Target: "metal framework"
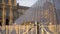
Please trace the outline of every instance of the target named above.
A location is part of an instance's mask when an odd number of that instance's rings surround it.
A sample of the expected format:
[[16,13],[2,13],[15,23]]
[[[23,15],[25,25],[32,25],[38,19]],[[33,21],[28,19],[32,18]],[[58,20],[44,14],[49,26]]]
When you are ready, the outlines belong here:
[[[60,29],[60,25],[58,25],[59,30],[54,27],[57,25],[51,25],[45,26],[47,25],[38,24],[38,25],[37,27],[37,24],[32,24],[30,25],[16,25],[4,26],[7,28],[3,29],[2,28],[1,26],[0,28],[2,31],[0,33],[2,34],[59,34],[60,30],[59,32]],[[37,28],[39,26],[38,30]],[[57,30],[58,32],[56,32]],[[6,33],[4,33],[4,32],[5,32]]]
[[[5,33],[4,34],[59,34],[60,30],[59,28],[60,28],[60,25],[57,25],[57,17],[56,17],[57,16],[55,11],[56,11],[55,5],[53,0],[45,0],[45,3],[43,3],[44,2],[44,0],[38,0],[38,2],[33,6],[33,9],[30,8],[30,10],[28,10],[33,12],[33,18],[28,18],[30,15],[27,17],[27,14],[26,16],[28,19],[25,19],[25,20],[29,20],[29,19],[34,20],[34,23],[33,24],[29,24],[29,23],[27,24],[28,21],[22,25],[17,25],[17,23],[13,25],[5,26],[5,20],[6,20],[6,10],[5,9],[6,8],[6,5],[5,5],[4,0],[2,1],[2,4],[3,4],[2,9],[4,10],[2,11],[3,13],[2,13],[2,25],[3,25],[3,27],[0,27],[2,31],[2,33],[4,31]],[[11,25],[13,21],[12,3],[11,3],[11,0],[9,0],[9,4],[8,5],[11,6],[9,8],[10,9],[9,18],[10,19],[9,22]],[[39,5],[40,3],[39,3],[41,1],[41,5],[43,5],[41,6],[41,9]],[[34,7],[35,5],[38,5],[38,6]],[[18,19],[19,23],[21,22]],[[16,0],[14,1],[16,3]],[[16,6],[15,3],[14,6]],[[29,13],[32,14],[32,13]],[[39,13],[39,12],[41,12]],[[23,20],[24,21],[24,19]],[[38,11],[39,10],[39,11]],[[34,12],[33,11],[34,11]],[[24,17],[24,16],[23,17]],[[22,20],[22,19],[21,19]],[[5,31],[4,30],[5,30]]]

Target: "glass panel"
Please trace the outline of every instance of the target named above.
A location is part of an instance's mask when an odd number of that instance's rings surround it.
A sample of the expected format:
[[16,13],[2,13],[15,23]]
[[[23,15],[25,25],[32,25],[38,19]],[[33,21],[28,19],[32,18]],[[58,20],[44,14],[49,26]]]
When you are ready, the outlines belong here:
[[6,10],[6,17],[10,16],[9,15],[10,9],[8,7]]
[[2,17],[2,9],[0,9],[0,17]]
[[2,9],[0,9],[0,27],[2,24]]
[[9,19],[10,9],[8,8],[6,8],[6,25],[9,25]]
[[0,0],[0,3],[2,3],[2,0]]
[[[14,20],[16,20],[15,22],[15,24],[11,25],[10,30],[9,27],[6,27],[7,29],[6,29],[7,34],[9,33],[10,34],[10,33],[13,34],[14,33],[14,34],[17,34],[18,33],[18,30],[20,34],[22,33],[23,34],[25,33],[25,34],[28,34],[31,31],[32,33],[31,34],[33,34],[33,33],[35,34],[60,34],[60,24],[59,25],[57,24],[60,21],[59,17],[60,18],[60,14],[59,13],[60,13],[59,5],[60,6],[59,1],[56,0],[56,1],[53,1],[53,0],[39,0],[35,4],[29,8],[29,10],[26,11],[26,12],[24,13],[24,15],[21,16],[19,19],[17,19],[19,14],[18,14],[19,12],[16,11],[16,10],[13,10],[13,15],[14,17],[13,18],[14,18]],[[6,17],[7,19],[6,20],[8,20],[9,17],[9,11],[11,10],[9,8],[6,9]],[[23,26],[23,25],[18,26],[18,25],[16,26],[16,24],[22,24],[25,23],[26,25]],[[0,17],[2,15],[2,9],[0,9]],[[31,21],[29,26],[29,24],[27,25],[28,21]],[[14,0],[12,0],[12,4],[14,4],[14,2],[13,2]],[[33,30],[35,30],[36,31],[36,33],[34,33],[34,31]],[[21,28],[20,31],[19,31],[19,27]],[[59,21],[56,20],[58,18]],[[12,31],[12,28],[13,28],[13,31]],[[8,23],[7,21],[6,23]],[[16,29],[15,31],[14,29]],[[34,21],[32,22],[32,21]],[[31,23],[32,22],[32,24]],[[33,22],[35,22],[33,23]],[[34,28],[34,27],[36,27]],[[17,20],[16,19],[17,19]],[[25,23],[26,22],[26,23]],[[27,26],[26,25],[27,25]],[[31,25],[31,26],[30,26]],[[13,27],[12,27],[13,26]],[[20,27],[21,26],[21,27]],[[25,27],[26,26],[26,27]],[[17,32],[17,33],[16,33]]]
[[12,1],[12,5],[14,5],[14,0],[10,0]]
[[[38,21],[41,27],[40,28],[41,28],[41,33],[44,34],[46,33],[46,34],[57,34],[57,31],[59,28],[56,27],[59,25],[57,24],[58,23],[56,19],[58,18],[58,16],[60,16],[58,13],[60,13],[60,9],[59,12],[58,11],[56,11],[56,8],[58,8],[59,9],[60,7],[59,6],[60,6],[60,2],[58,0],[38,0],[33,6],[30,7],[29,10],[27,10],[23,16],[20,17],[19,19],[16,20],[16,24],[19,24],[20,23],[20,24],[28,21],[36,21],[36,24]],[[59,17],[59,21],[60,21],[60,17]],[[55,6],[55,4],[57,5]],[[56,14],[58,14],[58,16]],[[53,26],[51,27],[51,26]],[[56,7],[57,6],[57,7]],[[57,18],[56,17],[57,17]],[[56,25],[57,24],[57,25]],[[40,31],[40,30],[39,31]]]
[[18,11],[13,10],[14,21],[15,20],[18,18]]
[[8,1],[10,0],[4,0],[7,5],[8,3]]
[[56,15],[58,20],[58,24],[60,24],[60,0],[54,0],[56,11]]

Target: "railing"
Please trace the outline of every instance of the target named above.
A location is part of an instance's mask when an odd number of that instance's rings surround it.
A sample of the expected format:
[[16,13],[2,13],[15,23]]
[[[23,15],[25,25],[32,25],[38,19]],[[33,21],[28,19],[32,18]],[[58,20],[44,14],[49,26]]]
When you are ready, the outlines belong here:
[[60,25],[56,25],[58,26],[54,25],[47,25],[49,26],[43,25],[39,25],[39,28],[37,29],[38,26],[34,25],[36,26],[32,25],[9,25],[11,26],[6,26],[0,27],[0,34],[37,34],[38,32],[36,31],[39,31],[39,34],[59,34],[60,30]]

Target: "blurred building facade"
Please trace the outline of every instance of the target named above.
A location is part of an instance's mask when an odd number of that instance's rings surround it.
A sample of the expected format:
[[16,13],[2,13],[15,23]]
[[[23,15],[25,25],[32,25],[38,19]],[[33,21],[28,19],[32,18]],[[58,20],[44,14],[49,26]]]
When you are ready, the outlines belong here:
[[25,13],[25,9],[26,10],[30,7],[18,6],[20,5],[16,3],[16,0],[0,0],[0,25],[4,25],[13,24],[13,23],[17,18],[23,14],[24,11]]
[[0,24],[1,22],[3,26],[4,25],[7,23],[7,26],[9,21],[10,25],[13,21],[13,9],[15,10],[13,7],[17,6],[16,5],[16,0],[0,0]]
[[57,24],[60,24],[60,0],[54,0],[56,12],[57,20]]
[[19,13],[19,16],[21,16],[21,14],[25,13],[29,8],[30,7],[23,6],[19,6],[18,2],[17,4],[17,8]]
[[[6,20],[7,19],[7,21],[9,21],[10,24],[13,23],[13,21],[15,21],[19,16],[23,15],[22,17],[19,18],[15,23],[19,25],[15,25],[10,27],[8,26],[6,27],[6,34],[9,32],[10,32],[9,34],[11,33],[10,31],[12,30],[13,31],[14,30],[15,31],[16,30],[16,32],[13,32],[14,34],[19,34],[22,31],[22,33],[29,34],[29,31],[36,26],[36,28],[32,30],[32,33],[31,34],[35,33],[34,34],[60,34],[60,25],[58,25],[57,23],[59,23],[60,20],[59,17],[60,17],[59,15],[60,9],[59,9],[59,6],[60,6],[59,0],[38,0],[38,2],[35,4],[29,9],[29,7],[23,7],[23,6],[19,6],[18,4],[17,6],[15,5],[14,7],[13,5],[10,5],[11,2],[9,1],[10,2],[9,5],[5,5],[5,2],[2,2],[2,4],[0,5],[1,7],[0,7],[0,15],[1,17],[0,17],[0,20],[3,26],[5,24],[5,22],[7,23]],[[23,30],[20,30],[20,28],[25,29],[24,31]],[[13,8],[13,11],[12,11],[12,8]],[[25,11],[27,11],[26,13]],[[22,26],[20,24],[22,24]],[[36,32],[34,32],[36,30]],[[34,27],[31,26],[34,26]],[[6,7],[6,6],[8,6]],[[9,9],[11,9],[9,10]],[[6,10],[8,10],[6,11]],[[1,13],[3,13],[1,14]],[[12,28],[10,29],[10,28]],[[14,29],[16,29],[14,30]],[[9,31],[9,30],[11,30]],[[2,0],[1,0],[2,1]],[[4,1],[5,1],[5,0]],[[1,5],[2,5],[2,6]],[[16,6],[16,7],[15,7]],[[29,9],[29,10],[28,9]],[[27,10],[28,10],[28,11]],[[2,12],[1,11],[2,11]],[[24,13],[25,13],[25,14]],[[24,15],[23,14],[24,14]],[[57,25],[56,24],[57,24]],[[24,25],[24,26],[23,25]],[[26,31],[25,30],[26,30]],[[33,30],[34,30],[34,31]]]
[[14,12],[15,16],[14,14],[15,19],[13,20],[15,20],[24,14],[29,8],[29,7],[24,6],[20,6],[18,2],[17,4],[17,11]]
[[[16,24],[20,25],[20,24],[25,24],[25,25],[33,24],[34,23],[34,24],[40,23],[38,25],[41,25],[39,26],[42,30],[37,29],[41,34],[45,34],[46,33],[46,34],[59,34],[60,33],[60,29],[59,30],[60,26],[59,26],[60,24],[59,23],[60,23],[60,18],[59,17],[60,17],[60,14],[59,14],[60,13],[60,0],[38,0],[27,12],[25,12],[25,14],[21,17],[15,21]],[[52,26],[52,27],[47,27],[45,28],[45,26]],[[43,29],[45,29],[43,30]],[[58,24],[59,24],[59,25]],[[54,25],[54,26],[53,25]],[[41,27],[40,26],[41,26]],[[38,28],[38,27],[37,27]],[[44,30],[45,30],[45,31]],[[48,33],[49,32],[49,33]]]

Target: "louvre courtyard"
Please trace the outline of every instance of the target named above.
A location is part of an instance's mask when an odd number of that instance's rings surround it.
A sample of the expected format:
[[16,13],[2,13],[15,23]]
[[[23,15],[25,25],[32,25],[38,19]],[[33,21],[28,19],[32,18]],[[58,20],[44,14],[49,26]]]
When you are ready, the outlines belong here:
[[[20,4],[16,2],[19,0],[0,0],[0,34],[60,34],[60,0],[37,0],[33,5],[29,7],[28,6],[24,6],[18,5]],[[28,5],[30,5],[29,3]],[[26,4],[27,4],[27,3],[26,2]]]

